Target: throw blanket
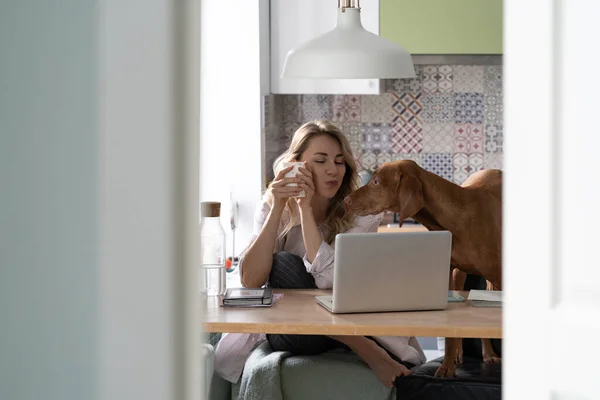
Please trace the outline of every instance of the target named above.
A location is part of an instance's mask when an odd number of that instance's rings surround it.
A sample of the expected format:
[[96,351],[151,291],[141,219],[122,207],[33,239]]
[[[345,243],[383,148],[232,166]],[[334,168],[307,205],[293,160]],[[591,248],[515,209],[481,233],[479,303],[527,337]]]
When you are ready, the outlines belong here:
[[291,355],[291,352],[283,352],[279,351],[273,352],[269,343],[266,341],[259,345],[250,355],[245,365],[241,379],[238,400],[261,400],[266,399],[283,400],[281,385],[281,373],[280,369],[283,359]]
[[382,385],[368,366],[353,353],[336,349],[316,356],[294,356],[287,352],[273,352],[268,342],[265,341],[257,346],[248,359],[239,382],[233,385],[215,373],[212,379],[209,400],[232,400],[277,399],[298,400],[309,398],[317,400],[340,398],[351,400],[388,400],[396,398],[396,391]]
[[[281,385],[281,373],[280,369],[282,360],[292,354],[288,352],[273,352],[268,342],[264,341],[255,348],[247,359],[239,384],[238,400],[283,400]],[[216,372],[213,374],[209,396],[209,400],[232,400],[232,386],[230,382],[222,378]]]

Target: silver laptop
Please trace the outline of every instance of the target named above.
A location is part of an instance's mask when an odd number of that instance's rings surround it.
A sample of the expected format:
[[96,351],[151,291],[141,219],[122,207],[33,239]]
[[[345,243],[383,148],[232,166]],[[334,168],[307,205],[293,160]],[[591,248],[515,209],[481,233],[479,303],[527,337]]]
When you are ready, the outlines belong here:
[[345,233],[336,235],[334,271],[333,296],[316,296],[317,302],[332,313],[382,312],[393,311],[426,310],[438,310],[447,308],[452,234],[448,231],[428,231],[423,232],[355,233]]

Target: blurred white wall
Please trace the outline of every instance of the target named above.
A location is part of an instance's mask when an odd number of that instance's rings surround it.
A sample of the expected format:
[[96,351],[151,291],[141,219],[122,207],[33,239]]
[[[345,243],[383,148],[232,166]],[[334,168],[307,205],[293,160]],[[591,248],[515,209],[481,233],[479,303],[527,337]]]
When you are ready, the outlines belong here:
[[198,104],[191,104],[197,91],[197,65],[191,70],[186,68],[186,24],[194,18],[183,12],[192,3],[163,0],[104,1],[64,0],[58,1],[0,1],[0,399],[87,399],[160,399],[183,398],[195,390],[189,360],[194,355],[190,302],[198,296],[191,296],[185,281],[194,256],[198,215]]

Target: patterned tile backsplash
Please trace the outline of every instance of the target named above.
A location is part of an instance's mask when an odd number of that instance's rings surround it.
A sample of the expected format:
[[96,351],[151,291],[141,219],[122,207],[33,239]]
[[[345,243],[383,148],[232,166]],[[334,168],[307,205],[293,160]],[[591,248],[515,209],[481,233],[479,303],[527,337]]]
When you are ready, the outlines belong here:
[[426,65],[414,67],[418,76],[414,79],[384,80],[384,93],[377,95],[271,95],[265,97],[265,157],[267,181],[273,179],[272,164],[276,157],[286,148],[294,131],[304,122],[315,119],[327,119],[338,125],[348,137],[360,170],[373,171],[385,162],[410,158],[426,169],[456,183],[460,184],[474,172],[484,168],[502,168],[503,152],[503,115],[502,66],[462,65]]

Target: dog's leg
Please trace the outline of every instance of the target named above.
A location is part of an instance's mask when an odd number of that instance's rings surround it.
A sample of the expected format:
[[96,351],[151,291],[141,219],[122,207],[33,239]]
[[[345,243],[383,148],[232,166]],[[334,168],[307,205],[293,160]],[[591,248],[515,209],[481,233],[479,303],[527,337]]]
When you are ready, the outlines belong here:
[[[445,352],[442,364],[438,369],[435,374],[436,377],[451,377],[455,376],[456,364],[458,360],[462,363],[462,338],[451,338],[445,337]],[[462,290],[464,287],[464,283],[466,279],[466,274],[453,266],[452,265],[450,270],[449,289],[452,290]],[[460,348],[460,359],[458,355],[459,346]]]
[[490,339],[481,339],[482,341],[482,354],[484,363],[493,363],[497,364],[501,362],[501,358],[496,354],[492,346],[491,341]]
[[[482,355],[484,363],[500,363],[501,359],[495,352],[492,346],[490,339],[482,339]],[[490,281],[486,281],[486,290],[491,291],[496,290],[494,286]]]
[[[467,274],[457,268],[452,268],[451,286],[452,290],[464,290],[464,285],[466,280]],[[463,352],[462,339],[457,339],[456,352],[455,360],[456,364],[463,364]]]
[[458,342],[463,340],[460,338],[445,338],[445,352],[442,364],[437,370],[434,377],[454,377],[455,375],[456,365],[455,361],[456,353]]

